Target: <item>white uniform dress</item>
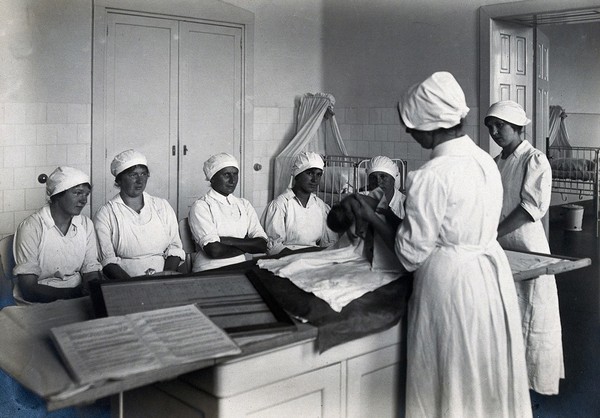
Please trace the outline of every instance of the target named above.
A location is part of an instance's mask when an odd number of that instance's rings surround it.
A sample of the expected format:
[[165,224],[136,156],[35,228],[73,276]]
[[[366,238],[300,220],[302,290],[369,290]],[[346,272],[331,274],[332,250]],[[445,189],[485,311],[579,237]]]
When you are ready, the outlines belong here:
[[[87,217],[83,215],[74,216],[68,230],[64,235],[55,224],[50,212],[50,207],[46,205],[23,221],[17,228],[13,245],[16,266],[13,271],[14,276],[19,275],[33,274],[38,276],[38,284],[59,288],[73,288],[81,284],[81,274],[98,271],[102,268],[98,260],[96,237],[92,221]],[[13,291],[16,300],[22,300],[19,288],[16,285]]]
[[193,237],[200,249],[197,253],[193,263],[192,271],[196,272],[220,267],[245,261],[246,259],[243,254],[238,256],[222,259],[213,259],[207,256],[202,247],[212,242],[220,242],[220,237],[249,238],[262,238],[267,240],[267,236],[260,223],[255,210],[248,200],[231,195],[224,196],[211,188],[206,195],[197,200],[191,207],[188,220]]
[[110,264],[117,264],[128,274],[133,277],[146,274],[149,268],[159,273],[163,271],[166,258],[170,256],[175,256],[185,260],[185,254],[179,234],[177,218],[170,204],[164,199],[152,196],[143,192],[144,206],[139,213],[126,205],[119,193],[98,210],[94,218],[94,222],[98,238],[100,259],[103,266]]
[[408,174],[406,216],[397,232],[395,250],[405,269],[414,272],[414,283],[408,311],[406,417],[531,417],[524,351],[516,293],[509,264],[504,252],[496,240],[497,226],[502,204],[502,187],[499,173],[491,157],[473,143],[467,135],[441,144],[434,148],[431,159],[419,169]]
[[[541,394],[557,394],[559,390],[559,380],[564,377],[564,369],[558,296],[554,275],[542,275],[533,280],[516,282],[522,319],[522,330],[524,335],[530,388]],[[504,249],[529,251],[550,254],[550,249],[541,220],[550,206],[552,175],[550,165],[546,157],[541,151],[537,150],[527,141],[523,141],[507,159],[503,160],[499,156],[495,159],[501,174],[504,191],[504,198],[501,219],[505,219],[519,204],[535,220],[498,239]]]
[[279,196],[270,203],[266,210],[264,218],[263,225],[269,239],[268,244],[268,254],[276,254],[286,247],[292,249],[320,246],[327,247],[337,241],[338,235],[327,227],[326,220],[330,207],[314,194],[310,195],[306,208],[302,205],[292,190],[288,190]]

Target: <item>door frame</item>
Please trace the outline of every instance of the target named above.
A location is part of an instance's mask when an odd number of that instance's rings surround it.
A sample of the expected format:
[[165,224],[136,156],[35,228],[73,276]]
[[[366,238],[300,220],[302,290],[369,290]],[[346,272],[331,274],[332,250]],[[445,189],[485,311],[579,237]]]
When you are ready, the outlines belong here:
[[[511,17],[534,14],[553,13],[596,8],[600,7],[600,0],[570,0],[566,2],[562,0],[531,0],[519,2],[506,3],[483,6],[479,8],[479,62],[480,66],[479,93],[479,144],[484,150],[489,152],[489,141],[485,140],[489,134],[487,129],[482,122],[490,105],[491,93],[491,81],[490,83],[492,32],[493,20]],[[534,95],[534,115],[538,106],[536,93]],[[536,55],[534,51],[534,68],[536,68]],[[534,45],[537,44],[534,30]]]
[[240,193],[243,198],[254,189],[252,162],[253,157],[254,71],[254,14],[247,10],[216,0],[196,0],[193,5],[187,0],[172,0],[168,2],[161,0],[93,0],[92,43],[92,80],[91,175],[93,186],[90,200],[91,216],[112,196],[106,196],[106,183],[113,180],[111,175],[105,171],[105,159],[112,157],[106,155],[106,133],[104,129],[106,118],[106,67],[106,40],[107,17],[109,12],[175,20],[231,26],[241,28],[242,32],[242,74],[241,99],[239,105],[241,109],[240,134],[241,171],[243,175],[240,182]]

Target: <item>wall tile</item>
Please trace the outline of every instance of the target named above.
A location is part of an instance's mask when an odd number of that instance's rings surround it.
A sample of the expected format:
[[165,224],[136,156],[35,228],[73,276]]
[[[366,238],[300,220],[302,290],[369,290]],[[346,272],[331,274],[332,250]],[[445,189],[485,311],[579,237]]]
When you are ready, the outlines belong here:
[[397,108],[385,108],[387,109],[382,109],[382,122],[383,124],[392,125],[399,125],[400,123],[400,119],[399,114]]
[[[37,167],[19,167],[14,169],[14,177],[17,181],[17,184],[24,189],[31,188],[42,188],[43,186],[37,182],[37,178],[40,172]],[[44,158],[45,156],[45,149],[44,151]],[[25,151],[28,152],[28,150]]]
[[54,165],[58,166],[64,164],[67,160],[67,147],[69,146],[62,144],[64,145],[48,145],[46,148],[46,164],[50,165]]
[[4,147],[4,168],[15,167],[22,167],[25,163],[25,146],[10,146],[8,147]]
[[40,208],[46,204],[47,200],[44,187],[40,189],[25,189],[25,209],[34,211]]
[[374,108],[369,110],[369,123],[372,124],[381,124],[382,122],[382,109],[376,108]]
[[291,124],[295,125],[297,121],[295,108],[280,108],[279,119],[279,123],[287,124]]
[[387,133],[388,135],[388,141],[400,141],[402,136],[403,131],[400,125],[387,125],[388,129]]
[[376,135],[376,126],[371,124],[369,125],[363,125],[362,140],[369,141],[375,141]]
[[13,168],[0,168],[0,190],[7,190],[14,189],[14,172]]
[[84,104],[68,104],[67,112],[67,122],[70,123],[83,124],[90,123],[91,119],[90,105]]
[[346,118],[345,122],[349,124],[369,124],[369,109],[363,108],[346,108]]
[[67,148],[67,164],[72,166],[81,165],[86,165],[90,163],[90,149],[89,145],[81,145],[69,145]]
[[24,165],[28,167],[41,166],[47,165],[47,160],[46,145],[35,145],[33,146],[29,146],[25,147],[25,163]]
[[0,125],[0,146],[16,145],[16,125]]
[[2,212],[0,215],[0,234],[9,235],[14,233],[16,228],[15,227],[15,221],[14,217],[13,212]]
[[41,124],[46,123],[46,103],[25,103],[25,117],[26,123]]
[[376,142],[369,142],[369,153],[367,156],[371,157],[381,155],[382,151],[381,142],[374,141]]
[[344,124],[346,120],[345,113],[346,115],[346,109],[344,108],[336,108],[334,109],[335,117],[336,121],[338,125],[340,124]]
[[91,125],[89,124],[80,124],[78,125],[77,126],[77,142],[81,144],[91,144]]
[[403,142],[395,142],[394,145],[394,156],[397,158],[401,158],[407,160],[409,159],[408,150],[408,144]]
[[27,122],[26,117],[26,107],[24,103],[5,103],[4,118],[6,124],[22,124]]
[[37,125],[31,124],[23,124],[21,125],[15,125],[15,135],[13,143],[15,145],[35,145],[37,142]]
[[386,125],[377,125],[375,128],[375,140],[378,141],[388,141],[388,126]]
[[37,145],[57,144],[57,125],[37,125]]
[[78,125],[72,124],[56,124],[57,132],[57,144],[76,144],[78,141]]
[[68,122],[68,104],[62,103],[47,103],[47,115],[46,122],[52,124],[63,124]]
[[25,209],[25,191],[22,189],[16,189],[11,190],[4,190],[4,211],[8,212],[21,211]]
[[279,123],[280,118],[280,114],[279,109],[280,108],[271,107],[267,108],[267,123],[271,123],[275,124]]
[[254,123],[264,124],[268,123],[267,112],[267,108],[263,107],[256,107],[254,110]]
[[394,151],[394,143],[391,141],[381,142],[381,155],[387,156],[391,158],[395,158],[396,157]]

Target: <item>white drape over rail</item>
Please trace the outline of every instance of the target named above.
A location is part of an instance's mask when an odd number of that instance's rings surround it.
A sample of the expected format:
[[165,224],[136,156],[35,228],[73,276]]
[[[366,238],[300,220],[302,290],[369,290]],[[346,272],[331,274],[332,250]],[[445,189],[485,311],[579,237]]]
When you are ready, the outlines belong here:
[[559,150],[551,150],[547,153],[549,158],[572,158],[571,145],[568,139],[568,134],[564,120],[567,116],[566,112],[561,106],[553,105],[550,108],[550,113],[549,142],[550,146],[559,147],[564,147]]
[[[298,114],[297,133],[291,141],[275,159],[274,176],[274,197],[278,196],[286,190],[290,182],[292,165],[295,156],[303,151],[312,151],[324,154],[347,155],[335,117],[333,110],[335,99],[332,94],[318,93],[307,93],[302,97]],[[322,135],[317,135],[322,126]]]

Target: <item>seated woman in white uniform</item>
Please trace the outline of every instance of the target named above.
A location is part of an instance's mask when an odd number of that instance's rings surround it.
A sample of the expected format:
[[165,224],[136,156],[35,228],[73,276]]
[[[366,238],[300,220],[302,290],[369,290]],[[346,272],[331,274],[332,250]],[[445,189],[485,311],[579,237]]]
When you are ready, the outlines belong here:
[[400,186],[400,173],[397,164],[389,158],[385,156],[376,156],[371,159],[367,165],[368,183],[368,190],[371,191],[378,187],[382,189],[386,197],[389,207],[398,218],[404,219],[404,202],[406,198],[404,194],[399,190]]
[[235,157],[225,152],[211,156],[204,164],[204,173],[211,186],[210,190],[191,206],[188,220],[193,238],[199,248],[192,266],[192,272],[212,269],[245,261],[245,254],[265,253],[267,249],[267,236],[260,223],[255,210],[248,200],[233,195],[238,182],[239,165]]
[[94,222],[98,238],[100,259],[104,273],[110,279],[124,279],[147,274],[175,274],[180,262],[186,257],[179,234],[178,223],[175,213],[167,200],[149,195],[145,190],[150,174],[145,156],[131,148],[115,156],[111,164],[111,172],[115,178],[115,183],[121,191],[97,211]]
[[315,195],[321,177],[323,173],[324,163],[320,155],[314,152],[302,152],[295,157],[292,169],[292,187],[272,201],[266,209],[263,221],[264,228],[269,238],[268,249],[268,254],[277,254],[285,248],[296,249],[310,247],[326,247],[334,243],[339,236],[327,227],[326,220],[330,208],[325,202]]
[[17,303],[37,302],[49,302],[60,299],[66,299],[83,296],[84,285],[88,280],[100,277],[101,266],[98,260],[96,237],[92,221],[81,213],[87,202],[91,187],[88,175],[74,168],[63,166],[53,171],[48,178],[46,184],[46,192],[50,199],[50,203],[25,219],[18,227],[14,239],[14,253],[16,265],[13,271],[18,280],[13,292]]

